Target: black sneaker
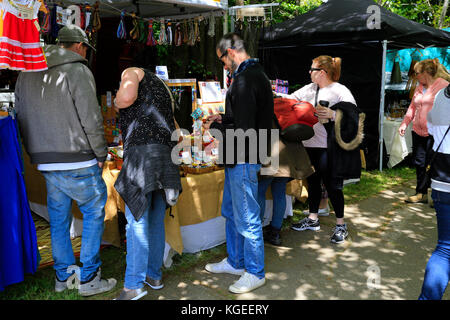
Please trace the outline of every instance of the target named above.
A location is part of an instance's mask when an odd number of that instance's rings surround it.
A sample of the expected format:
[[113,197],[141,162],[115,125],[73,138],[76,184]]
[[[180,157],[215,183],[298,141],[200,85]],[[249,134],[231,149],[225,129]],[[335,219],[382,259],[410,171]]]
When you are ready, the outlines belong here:
[[269,225],[269,226],[263,229],[263,235],[264,241],[268,242],[276,246],[282,245],[281,244],[280,230],[278,229],[276,229]]
[[291,227],[291,229],[298,231],[311,230],[316,231],[320,230],[320,226],[319,219],[315,220],[313,220],[308,217],[307,217],[303,219],[298,223],[294,224]]
[[347,227],[345,223],[344,225],[336,225],[332,236],[331,237],[331,243],[334,243],[339,244],[344,242],[348,235]]

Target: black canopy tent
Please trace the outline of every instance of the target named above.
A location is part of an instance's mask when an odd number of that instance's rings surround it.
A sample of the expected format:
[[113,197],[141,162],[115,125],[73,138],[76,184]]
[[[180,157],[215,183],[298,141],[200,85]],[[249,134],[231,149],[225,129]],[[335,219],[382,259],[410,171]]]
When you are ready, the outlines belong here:
[[351,90],[359,107],[366,113],[364,146],[368,169],[375,169],[378,163],[382,170],[382,122],[384,110],[384,78],[386,50],[415,47],[420,48],[433,46],[446,47],[450,45],[450,33],[411,21],[393,13],[379,6],[372,0],[330,0],[316,9],[290,20],[268,27],[262,34],[259,45],[259,56],[269,77],[289,80],[290,84],[304,85],[310,82],[309,69],[313,58],[323,54],[342,57],[342,70],[340,82]]

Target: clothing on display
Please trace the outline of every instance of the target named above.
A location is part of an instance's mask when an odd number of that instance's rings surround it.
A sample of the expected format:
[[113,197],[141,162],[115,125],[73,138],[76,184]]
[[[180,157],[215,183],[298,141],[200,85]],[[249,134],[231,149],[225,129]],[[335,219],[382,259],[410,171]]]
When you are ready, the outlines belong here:
[[15,120],[11,116],[0,120],[0,175],[2,178],[0,185],[0,292],[5,286],[23,281],[25,273],[36,273],[40,258],[37,246],[37,240],[35,226],[32,218],[25,187],[24,179],[22,173],[23,169],[20,153],[20,147],[17,136],[17,128]]
[[30,71],[41,71],[47,69],[47,63],[40,43],[39,24],[37,16],[42,2],[35,0],[24,0],[20,1],[4,0],[0,4],[0,68],[8,68],[13,70]]

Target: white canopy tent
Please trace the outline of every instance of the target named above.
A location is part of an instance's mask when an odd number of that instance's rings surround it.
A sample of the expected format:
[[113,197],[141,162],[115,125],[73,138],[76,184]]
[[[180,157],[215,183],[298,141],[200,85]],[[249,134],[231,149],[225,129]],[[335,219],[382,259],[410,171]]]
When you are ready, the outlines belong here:
[[[142,18],[152,18],[157,19],[162,18],[175,20],[182,19],[186,19],[202,15],[220,14],[222,15],[228,11],[228,0],[142,0],[138,1],[118,0],[107,0],[105,1],[98,1],[99,4],[100,17],[109,17],[118,16],[123,11],[130,13],[134,12],[138,16]],[[48,4],[55,3],[61,4],[66,7],[74,4],[78,4],[79,0],[63,0],[61,1],[46,1]],[[85,4],[94,5],[97,1],[93,0],[84,1]]]

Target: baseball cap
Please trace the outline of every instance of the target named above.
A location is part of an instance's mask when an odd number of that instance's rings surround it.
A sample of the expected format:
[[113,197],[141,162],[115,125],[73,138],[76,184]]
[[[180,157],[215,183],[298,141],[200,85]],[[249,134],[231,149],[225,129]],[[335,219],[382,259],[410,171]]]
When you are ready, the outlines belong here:
[[77,43],[81,42],[85,44],[91,48],[95,51],[96,50],[89,42],[89,40],[85,32],[79,27],[75,25],[67,25],[65,26],[59,30],[58,37],[58,42],[66,42],[71,43],[69,42]]

